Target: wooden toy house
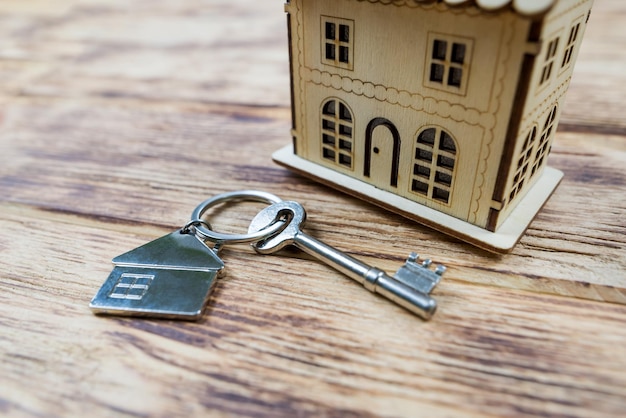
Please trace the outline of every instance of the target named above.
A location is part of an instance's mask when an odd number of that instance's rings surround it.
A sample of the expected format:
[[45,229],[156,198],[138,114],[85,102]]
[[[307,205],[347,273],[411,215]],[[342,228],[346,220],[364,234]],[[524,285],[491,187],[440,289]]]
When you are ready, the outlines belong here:
[[510,251],[559,182],[563,173],[545,166],[593,0],[288,0],[285,6],[288,18],[292,94],[293,144],[273,154],[276,161],[296,171],[492,251]]

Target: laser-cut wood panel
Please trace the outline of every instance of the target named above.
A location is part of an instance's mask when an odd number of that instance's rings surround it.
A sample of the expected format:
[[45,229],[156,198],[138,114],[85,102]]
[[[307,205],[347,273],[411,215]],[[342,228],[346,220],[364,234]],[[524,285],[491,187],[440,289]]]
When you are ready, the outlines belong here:
[[[292,78],[295,154],[338,173],[310,175],[333,185],[344,175],[363,182],[352,191],[360,196],[370,195],[365,185],[405,198],[497,234],[499,228],[532,190],[543,172],[558,120],[558,110],[563,101],[592,1],[506,2],[469,2],[451,7],[449,2],[425,3],[407,1],[393,4],[377,1],[292,0],[286,4],[289,20]],[[328,139],[319,122],[321,105],[328,100],[338,100],[353,111],[349,164],[339,162],[337,153],[320,144]],[[455,170],[446,165],[447,157],[438,152],[419,154],[420,133],[430,128],[437,132],[436,144],[445,144],[445,138],[455,138]],[[525,144],[536,123],[545,128],[538,142]],[[464,227],[456,236],[472,241],[476,237]],[[282,163],[301,172],[306,170],[294,159]],[[416,165],[415,159],[434,158],[429,167]],[[527,225],[519,224],[516,228],[520,237]],[[528,162],[519,163],[523,153],[529,153]]]
[[[146,1],[142,0],[4,0],[0,2],[0,344],[0,415],[10,417],[162,417],[247,416],[260,417],[331,416],[457,417],[514,416],[623,417],[626,406],[626,326],[626,203],[626,121],[623,110],[626,94],[625,1],[596,1],[566,103],[560,107],[560,123],[549,165],[565,172],[564,180],[511,254],[496,256],[285,170],[271,162],[271,152],[287,143],[291,121],[285,19],[281,1],[217,0]],[[430,322],[423,322],[402,308],[368,292],[338,272],[297,252],[261,257],[245,244],[225,248],[221,254],[227,266],[200,322],[101,318],[92,315],[87,304],[112,269],[111,258],[181,227],[199,201],[221,192],[257,188],[303,204],[309,214],[306,231],[362,260],[393,273],[412,249],[449,268],[434,294],[440,308]],[[261,206],[238,205],[210,218],[219,231],[244,231]]]

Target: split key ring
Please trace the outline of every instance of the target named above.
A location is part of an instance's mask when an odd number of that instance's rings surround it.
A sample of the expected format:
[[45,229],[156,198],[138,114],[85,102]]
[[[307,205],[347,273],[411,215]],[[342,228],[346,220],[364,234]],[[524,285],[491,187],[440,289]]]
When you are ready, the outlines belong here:
[[270,205],[282,202],[282,199],[270,193],[261,191],[249,190],[243,190],[241,191],[229,192],[216,195],[199,204],[192,213],[191,220],[183,229],[188,229],[193,226],[196,234],[201,238],[222,245],[227,244],[248,243],[257,242],[269,238],[285,228],[287,221],[276,219],[265,228],[258,231],[245,234],[239,234],[221,233],[213,230],[209,223],[203,220],[202,217],[209,209],[221,203],[245,201],[252,201],[270,204]]

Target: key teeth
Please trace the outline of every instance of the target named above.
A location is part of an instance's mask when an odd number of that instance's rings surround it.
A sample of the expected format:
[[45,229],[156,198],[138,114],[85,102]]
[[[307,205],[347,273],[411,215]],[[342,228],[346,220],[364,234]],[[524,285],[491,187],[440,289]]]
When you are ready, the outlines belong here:
[[445,267],[440,265],[433,271],[430,267],[432,264],[432,260],[428,259],[422,261],[416,253],[412,252],[408,257],[403,266],[398,270],[394,276],[394,278],[404,284],[425,294],[429,294],[434,287],[438,284],[445,269]]
[[[411,252],[407,258],[405,264],[414,263],[420,265],[425,268],[429,268],[434,262],[430,259],[426,259],[420,262],[420,256],[415,252]],[[438,264],[434,271],[439,276],[443,275],[447,269],[444,265]]]

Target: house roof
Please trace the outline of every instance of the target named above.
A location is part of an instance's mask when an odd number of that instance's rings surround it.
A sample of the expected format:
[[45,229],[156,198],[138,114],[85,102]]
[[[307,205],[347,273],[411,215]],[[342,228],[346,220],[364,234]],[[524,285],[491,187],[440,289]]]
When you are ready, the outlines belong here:
[[199,271],[208,272],[221,270],[225,266],[220,258],[193,234],[186,234],[176,231],[121,255],[112,260],[115,265],[126,267],[137,267],[174,270]]
[[[511,8],[521,15],[531,16],[541,14],[546,12],[559,0],[442,0],[447,4],[451,6],[474,5],[486,11],[495,11],[506,8]],[[415,0],[418,2],[431,2],[434,0]]]

